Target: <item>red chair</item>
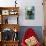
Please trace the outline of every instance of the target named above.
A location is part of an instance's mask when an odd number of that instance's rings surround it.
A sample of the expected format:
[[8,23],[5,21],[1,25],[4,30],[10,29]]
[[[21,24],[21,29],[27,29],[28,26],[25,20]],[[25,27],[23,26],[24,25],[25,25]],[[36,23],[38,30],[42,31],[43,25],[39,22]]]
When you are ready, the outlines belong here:
[[37,39],[37,35],[32,28],[28,28],[24,35],[24,37],[22,39],[21,46],[27,46],[25,42],[25,40],[29,38],[30,37],[34,36],[37,40],[38,42],[37,43],[35,46],[41,46],[41,45],[38,39]]

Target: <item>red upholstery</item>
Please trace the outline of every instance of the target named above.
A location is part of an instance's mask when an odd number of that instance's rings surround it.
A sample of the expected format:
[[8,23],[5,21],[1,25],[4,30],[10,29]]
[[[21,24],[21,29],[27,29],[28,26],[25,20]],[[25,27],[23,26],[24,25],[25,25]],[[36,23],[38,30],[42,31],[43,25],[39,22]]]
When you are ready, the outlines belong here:
[[[22,39],[21,45],[24,46],[26,46],[25,39],[29,39],[28,38],[33,36],[36,37],[37,37],[37,36],[33,29],[32,28],[28,28],[26,32],[25,33],[24,37]],[[41,46],[39,42],[34,46]]]

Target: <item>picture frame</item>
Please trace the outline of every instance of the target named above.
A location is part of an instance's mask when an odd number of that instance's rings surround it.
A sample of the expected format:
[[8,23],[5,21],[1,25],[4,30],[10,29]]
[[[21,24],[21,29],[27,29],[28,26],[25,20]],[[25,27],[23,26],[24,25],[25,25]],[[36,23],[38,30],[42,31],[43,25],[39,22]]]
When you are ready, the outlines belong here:
[[9,10],[2,10],[2,15],[9,15]]
[[11,10],[9,14],[11,15],[14,15],[14,12],[12,11]]
[[35,7],[33,6],[31,7],[26,7],[25,10],[25,18],[29,20],[34,20],[35,16]]

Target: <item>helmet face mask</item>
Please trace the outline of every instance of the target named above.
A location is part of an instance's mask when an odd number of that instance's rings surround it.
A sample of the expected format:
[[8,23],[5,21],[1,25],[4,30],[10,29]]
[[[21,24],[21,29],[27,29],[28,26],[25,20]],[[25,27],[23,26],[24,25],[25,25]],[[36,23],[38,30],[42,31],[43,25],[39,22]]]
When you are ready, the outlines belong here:
[[25,40],[25,43],[29,46],[36,45],[38,41],[37,40],[34,36],[30,37],[29,38]]

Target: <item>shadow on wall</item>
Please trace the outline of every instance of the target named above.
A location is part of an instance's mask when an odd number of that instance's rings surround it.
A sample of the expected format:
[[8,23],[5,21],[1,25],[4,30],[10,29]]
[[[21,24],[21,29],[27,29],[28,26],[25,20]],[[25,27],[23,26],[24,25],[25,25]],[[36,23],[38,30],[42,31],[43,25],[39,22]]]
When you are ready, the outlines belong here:
[[28,28],[32,28],[37,34],[38,38],[41,43],[43,42],[42,30],[42,26],[21,26],[20,29],[19,35],[20,43],[22,39],[25,32]]

